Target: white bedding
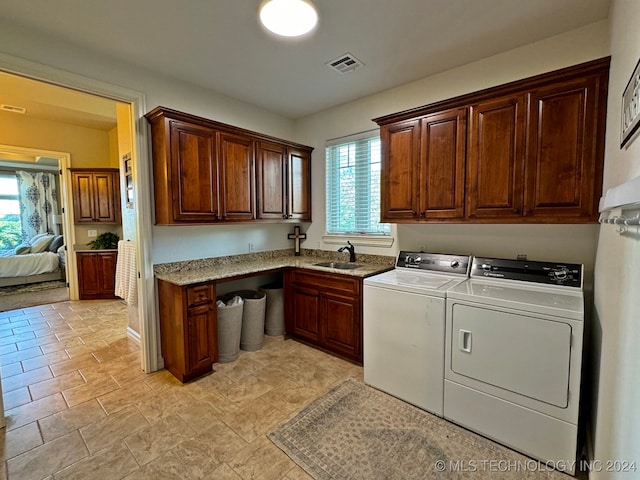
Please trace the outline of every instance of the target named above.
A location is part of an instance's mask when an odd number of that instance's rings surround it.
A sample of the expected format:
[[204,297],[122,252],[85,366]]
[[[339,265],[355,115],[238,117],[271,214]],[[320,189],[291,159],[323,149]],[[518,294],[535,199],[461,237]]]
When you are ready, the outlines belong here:
[[60,263],[60,258],[54,253],[46,251],[41,253],[17,255],[11,255],[5,256],[4,251],[0,258],[0,278],[5,278],[27,276],[53,272],[59,269]]

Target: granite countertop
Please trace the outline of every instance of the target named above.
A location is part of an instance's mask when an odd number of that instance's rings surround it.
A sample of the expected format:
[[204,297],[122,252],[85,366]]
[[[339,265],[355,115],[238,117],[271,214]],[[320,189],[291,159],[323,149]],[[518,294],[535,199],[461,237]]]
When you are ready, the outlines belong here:
[[167,263],[154,265],[154,271],[156,278],[181,286],[210,281],[229,279],[238,276],[252,275],[288,267],[293,267],[364,278],[392,269],[395,264],[395,257],[374,255],[356,254],[356,263],[360,267],[348,270],[317,266],[313,263],[330,261],[341,262],[348,262],[348,254],[322,250],[313,250],[303,249],[301,256],[294,256],[292,249],[281,250],[203,259],[188,261]]

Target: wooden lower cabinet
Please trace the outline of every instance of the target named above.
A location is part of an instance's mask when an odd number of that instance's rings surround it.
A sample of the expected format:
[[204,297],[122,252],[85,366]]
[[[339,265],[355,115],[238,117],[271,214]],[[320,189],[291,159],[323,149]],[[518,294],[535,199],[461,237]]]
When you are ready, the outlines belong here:
[[116,298],[115,293],[115,273],[117,257],[117,251],[111,252],[76,252],[78,268],[79,300],[105,299],[111,299]]
[[160,320],[161,350],[166,369],[182,382],[187,382],[211,371],[213,365],[218,359],[216,292],[215,283],[207,283],[198,285],[180,286],[158,279],[159,314]]
[[285,273],[285,296],[287,300],[285,308],[285,328],[288,335],[307,342],[355,362],[362,363],[362,278],[316,272],[292,270]]

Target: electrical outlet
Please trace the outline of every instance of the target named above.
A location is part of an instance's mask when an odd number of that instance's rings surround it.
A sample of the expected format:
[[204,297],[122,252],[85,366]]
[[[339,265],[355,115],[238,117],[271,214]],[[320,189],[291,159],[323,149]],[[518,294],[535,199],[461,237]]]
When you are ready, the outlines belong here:
[[97,237],[97,230],[88,230],[87,233],[88,237],[91,238]]
[[253,242],[248,242],[248,250],[249,252],[253,252],[255,251],[254,244]]
[[522,254],[517,254],[517,260],[527,260],[527,254],[524,254],[520,253]]

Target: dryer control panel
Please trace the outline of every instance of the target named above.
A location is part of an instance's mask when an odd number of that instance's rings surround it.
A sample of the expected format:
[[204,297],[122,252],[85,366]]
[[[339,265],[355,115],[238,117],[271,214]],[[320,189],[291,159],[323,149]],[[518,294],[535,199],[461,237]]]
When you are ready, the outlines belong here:
[[579,264],[546,262],[479,257],[475,257],[472,264],[471,277],[480,277],[511,280],[524,281],[552,285],[558,285],[581,288],[583,284],[583,265]]

